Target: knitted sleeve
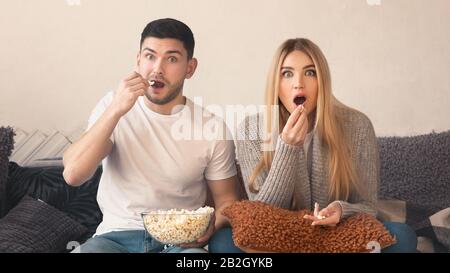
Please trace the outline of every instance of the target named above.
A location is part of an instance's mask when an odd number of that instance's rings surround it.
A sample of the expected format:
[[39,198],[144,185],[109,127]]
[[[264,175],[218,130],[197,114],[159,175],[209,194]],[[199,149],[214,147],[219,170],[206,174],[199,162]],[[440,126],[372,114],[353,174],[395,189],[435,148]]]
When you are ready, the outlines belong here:
[[296,177],[299,172],[296,170],[299,166],[306,170],[306,160],[303,148],[300,146],[295,146],[287,144],[279,137],[278,138],[271,167],[269,171],[263,169],[257,177],[255,183],[256,188],[260,190],[256,193],[250,192],[248,184],[250,175],[252,174],[262,157],[261,147],[262,141],[259,135],[258,119],[255,115],[244,120],[239,127],[237,143],[237,151],[238,161],[240,165],[245,186],[249,199],[261,201],[282,208],[290,208],[293,194]]

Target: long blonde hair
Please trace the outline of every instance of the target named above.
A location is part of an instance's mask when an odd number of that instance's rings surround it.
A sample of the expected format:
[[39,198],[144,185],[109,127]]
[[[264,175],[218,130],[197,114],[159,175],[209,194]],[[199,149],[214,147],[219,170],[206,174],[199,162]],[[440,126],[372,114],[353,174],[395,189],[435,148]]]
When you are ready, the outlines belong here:
[[[318,135],[321,142],[328,148],[329,154],[328,160],[329,164],[329,200],[348,200],[350,193],[354,190],[359,190],[356,184],[356,175],[354,165],[350,156],[350,150],[342,129],[343,120],[336,114],[337,107],[343,107],[352,111],[354,110],[339,102],[332,94],[330,71],[325,57],[319,47],[309,40],[302,38],[286,40],[277,50],[271,64],[267,78],[265,99],[266,107],[267,136],[271,136],[274,129],[272,124],[274,118],[276,118],[271,110],[273,106],[278,106],[279,131],[281,131],[285,125],[289,116],[289,112],[280,101],[278,96],[281,66],[288,54],[295,50],[301,51],[311,58],[316,68],[318,84],[318,94],[316,110],[316,115],[314,127]],[[274,154],[274,150],[262,152],[262,157],[260,161],[249,178],[249,190],[254,193],[258,192],[255,186],[256,179],[262,170],[270,170]],[[273,143],[275,135],[266,141]]]

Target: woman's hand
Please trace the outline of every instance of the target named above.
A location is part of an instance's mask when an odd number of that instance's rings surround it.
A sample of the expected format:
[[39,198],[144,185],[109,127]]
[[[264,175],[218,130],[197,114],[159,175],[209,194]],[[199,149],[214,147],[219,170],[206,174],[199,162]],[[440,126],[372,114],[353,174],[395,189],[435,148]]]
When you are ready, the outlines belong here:
[[295,109],[291,114],[288,119],[285,125],[281,134],[281,139],[286,143],[292,145],[296,145],[298,146],[302,145],[307,133],[308,127],[308,122],[307,113],[303,105],[298,105]]
[[340,203],[336,201],[331,203],[327,206],[327,207],[319,211],[319,204],[315,203],[314,215],[304,215],[303,219],[313,220],[312,225],[321,225],[334,226],[339,223],[342,213],[342,209]]

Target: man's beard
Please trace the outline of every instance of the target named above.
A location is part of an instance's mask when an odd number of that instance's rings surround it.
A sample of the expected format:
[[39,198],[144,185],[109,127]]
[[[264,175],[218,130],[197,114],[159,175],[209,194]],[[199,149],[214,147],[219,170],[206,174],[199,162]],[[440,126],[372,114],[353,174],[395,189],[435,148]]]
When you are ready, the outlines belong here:
[[168,93],[164,98],[160,99],[152,98],[152,96],[147,92],[145,92],[145,96],[153,103],[159,105],[164,105],[170,102],[177,97],[182,90],[183,88],[183,82],[178,85],[175,85],[173,88],[169,89]]

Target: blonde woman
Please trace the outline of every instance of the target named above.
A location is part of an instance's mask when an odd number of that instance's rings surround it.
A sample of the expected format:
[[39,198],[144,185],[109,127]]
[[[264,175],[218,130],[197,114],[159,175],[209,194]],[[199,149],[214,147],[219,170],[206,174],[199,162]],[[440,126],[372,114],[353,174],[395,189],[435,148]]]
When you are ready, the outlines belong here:
[[[377,215],[376,207],[379,175],[379,157],[376,138],[372,124],[366,115],[339,102],[332,94],[330,71],[326,59],[318,47],[309,39],[288,39],[280,46],[275,55],[268,76],[266,88],[266,100],[267,110],[265,119],[260,115],[250,117],[245,120],[238,131],[237,152],[246,190],[250,200],[257,200],[288,209],[310,209],[315,211],[314,215],[306,216],[313,225],[336,225],[344,218],[359,212]],[[384,222],[385,226],[397,238],[397,244],[383,250],[383,252],[414,252],[417,244],[415,233],[409,226],[400,223]],[[210,252],[238,252],[231,239],[231,229],[224,229],[217,233],[210,242]],[[277,111],[273,112],[273,106],[278,106]],[[278,124],[278,128],[269,124]]]

